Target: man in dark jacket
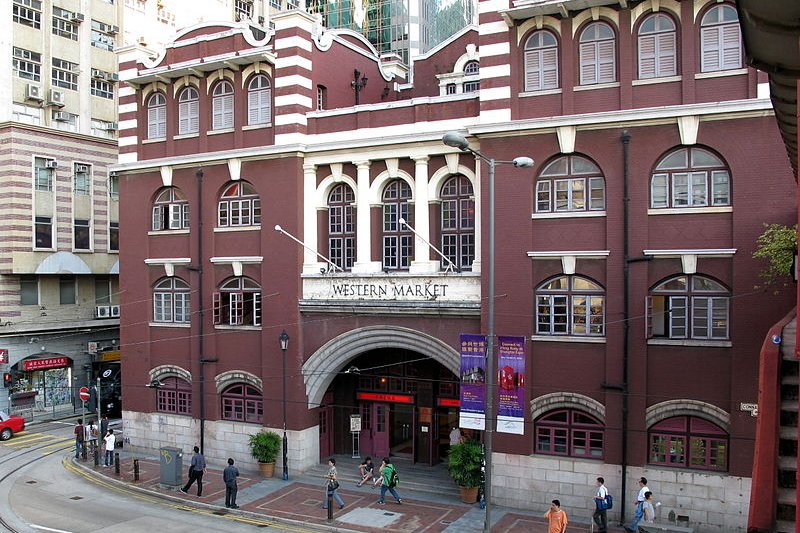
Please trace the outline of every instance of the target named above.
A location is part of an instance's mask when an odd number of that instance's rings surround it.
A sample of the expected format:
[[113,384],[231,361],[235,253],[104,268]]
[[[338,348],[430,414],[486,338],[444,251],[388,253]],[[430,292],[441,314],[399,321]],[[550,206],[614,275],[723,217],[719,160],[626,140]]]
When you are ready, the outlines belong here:
[[189,479],[185,486],[180,489],[183,493],[187,494],[189,489],[194,481],[197,481],[197,496],[202,497],[202,480],[206,467],[206,463],[203,455],[201,454],[198,446],[194,446],[193,450],[194,452],[189,469]]
[[231,508],[235,509],[239,507],[236,503],[236,496],[238,491],[237,480],[239,473],[238,469],[234,466],[234,459],[229,457],[227,461],[228,465],[223,472],[223,479],[226,488],[225,499],[225,504],[226,508]]

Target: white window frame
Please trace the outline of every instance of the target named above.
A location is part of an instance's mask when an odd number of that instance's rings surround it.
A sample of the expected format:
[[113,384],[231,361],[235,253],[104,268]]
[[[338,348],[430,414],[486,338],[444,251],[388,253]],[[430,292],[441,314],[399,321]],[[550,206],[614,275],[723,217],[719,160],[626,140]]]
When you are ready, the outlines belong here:
[[[742,68],[742,56],[743,46],[738,18],[735,9],[727,4],[719,4],[710,8],[703,16],[701,20],[700,37],[700,47],[699,52],[701,64],[701,72],[713,72]],[[736,20],[720,21],[726,12],[731,13],[737,16]],[[732,10],[727,12],[726,8]],[[713,16],[714,20],[710,20]]]
[[167,117],[166,98],[162,93],[158,92],[149,97],[147,106],[148,116],[148,139],[162,139],[166,138],[167,124]]
[[190,86],[183,89],[179,95],[178,116],[178,134],[181,135],[199,133],[199,94],[196,88]]
[[[640,26],[640,31],[637,42],[638,46],[638,79],[650,79],[677,75],[677,32],[675,23],[668,15],[661,13],[653,13],[646,17]],[[655,30],[643,32],[641,28],[649,19],[654,19]],[[669,30],[659,29],[659,24],[665,20],[672,26]]]
[[[262,74],[258,74],[252,78],[248,84],[248,125],[265,125],[271,123],[271,107],[272,93],[270,81],[268,77]],[[325,88],[321,86],[317,86],[317,101],[318,109],[320,109],[320,88],[324,94]]]
[[[555,89],[559,87],[558,39],[548,30],[540,30],[533,33],[526,41],[524,53],[524,91],[532,92]],[[553,39],[553,44],[543,44],[546,38]]]
[[[579,46],[579,77],[581,86],[616,82],[616,31],[607,23],[598,21],[590,24],[582,31]],[[612,37],[591,37],[585,35],[591,30],[599,32],[596,28],[606,27],[611,33]]]
[[234,93],[232,84],[228,80],[223,80],[215,85],[212,97],[212,130],[230,129],[234,127]]

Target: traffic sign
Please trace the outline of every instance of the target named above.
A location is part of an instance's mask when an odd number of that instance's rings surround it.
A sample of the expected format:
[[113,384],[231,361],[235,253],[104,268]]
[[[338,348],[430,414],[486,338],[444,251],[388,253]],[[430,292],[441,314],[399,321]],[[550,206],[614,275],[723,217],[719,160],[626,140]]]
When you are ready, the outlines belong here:
[[90,396],[89,391],[87,387],[81,387],[79,390],[79,398],[83,401],[85,401],[89,400]]

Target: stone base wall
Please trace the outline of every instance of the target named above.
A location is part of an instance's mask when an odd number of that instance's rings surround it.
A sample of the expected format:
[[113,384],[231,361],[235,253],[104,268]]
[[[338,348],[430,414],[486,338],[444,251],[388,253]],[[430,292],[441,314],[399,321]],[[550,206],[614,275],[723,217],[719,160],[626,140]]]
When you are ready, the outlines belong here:
[[656,508],[656,522],[693,527],[696,533],[746,533],[752,479],[721,474],[675,469],[628,467],[626,495],[620,495],[622,466],[573,459],[493,453],[492,487],[494,503],[505,507],[546,512],[552,499],[558,499],[572,520],[588,521],[595,509],[593,498],[596,490],[595,479],[601,476],[614,499],[614,508],[608,512],[609,525],[619,523],[622,498],[626,498],[625,524],[632,520],[634,510],[633,504],[639,489],[638,481],[641,476],[648,479],[648,486],[653,493],[653,500],[662,504]]

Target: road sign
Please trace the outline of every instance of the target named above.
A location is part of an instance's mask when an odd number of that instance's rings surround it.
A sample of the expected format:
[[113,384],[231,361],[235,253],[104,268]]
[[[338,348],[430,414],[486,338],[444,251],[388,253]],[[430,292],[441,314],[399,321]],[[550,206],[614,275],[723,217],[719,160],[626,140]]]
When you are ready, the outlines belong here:
[[87,387],[81,387],[79,390],[79,398],[83,401],[85,401],[89,400],[90,396],[89,391]]

